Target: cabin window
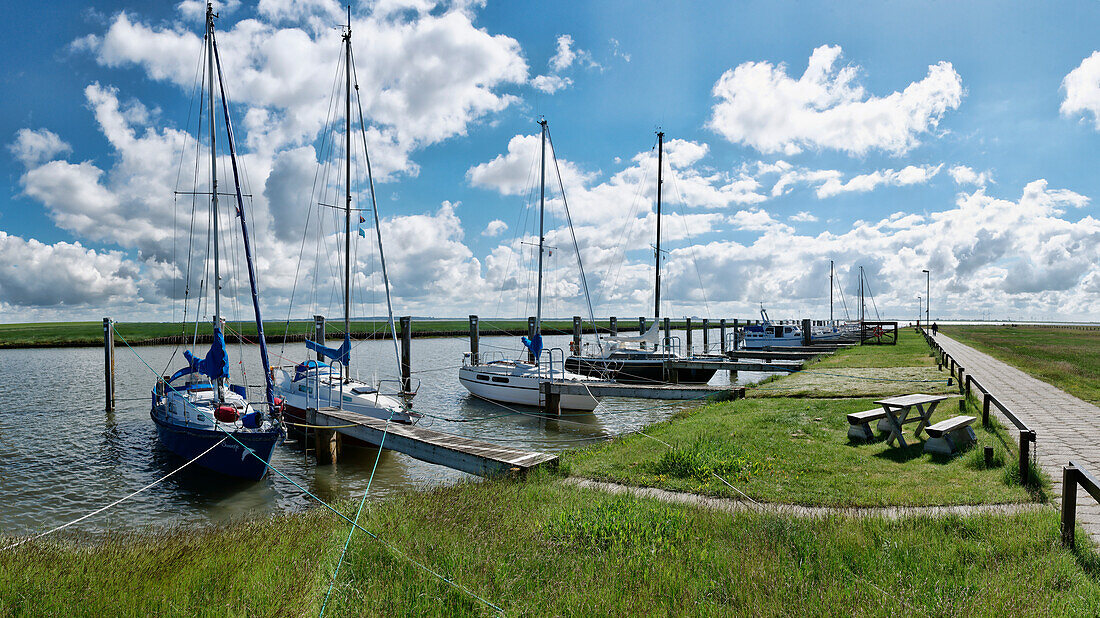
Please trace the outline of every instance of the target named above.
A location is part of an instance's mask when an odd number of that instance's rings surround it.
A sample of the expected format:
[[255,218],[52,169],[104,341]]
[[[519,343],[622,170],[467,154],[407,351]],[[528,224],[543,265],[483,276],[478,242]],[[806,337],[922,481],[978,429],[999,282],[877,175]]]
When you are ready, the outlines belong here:
[[478,380],[487,381],[489,380],[489,375],[479,374],[476,377]]
[[492,376],[492,381],[498,383],[508,383],[509,379],[504,377],[500,377],[494,376],[493,378]]
[[299,385],[298,388],[299,392],[306,392],[306,387],[303,385]]
[[784,334],[788,335],[791,334],[792,330],[790,327],[786,327],[785,329],[784,327]]

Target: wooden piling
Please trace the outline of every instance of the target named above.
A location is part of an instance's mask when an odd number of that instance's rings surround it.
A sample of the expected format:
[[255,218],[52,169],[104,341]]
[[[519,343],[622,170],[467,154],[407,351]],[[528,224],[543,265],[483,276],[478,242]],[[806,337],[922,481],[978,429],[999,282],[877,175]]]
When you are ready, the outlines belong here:
[[105,395],[105,411],[112,412],[115,410],[115,364],[113,322],[109,317],[103,318],[104,338],[104,373]]
[[802,343],[803,346],[808,346],[812,345],[812,336],[811,319],[802,319],[801,323]]
[[315,426],[310,432],[314,440],[315,454],[318,465],[330,465],[338,462],[342,446],[341,434],[334,429],[326,429],[318,428],[317,410],[309,407],[306,411],[307,424]]
[[400,370],[401,376],[401,387],[403,393],[411,393],[411,341],[412,337],[411,316],[400,316],[401,362]]
[[581,353],[582,333],[582,322],[580,316],[573,316],[573,341],[573,353],[578,355]]
[[617,317],[611,316],[609,319],[609,325],[610,335],[614,337],[618,335]]
[[[528,318],[528,340],[533,340],[536,334],[537,324],[537,317],[532,316]],[[534,353],[528,350],[528,358],[530,363],[537,363],[539,359],[535,357]]]
[[[314,341],[320,345],[324,346],[326,339],[325,317],[321,315],[314,315]],[[324,361],[324,356],[319,350],[316,354],[318,361]]]
[[982,413],[982,420],[983,426],[989,426],[989,416],[991,401],[991,397],[990,393],[986,392],[983,396]]
[[479,353],[479,320],[477,315],[469,315],[469,331],[470,345],[471,365],[476,366],[480,364]]
[[541,404],[541,408],[544,415],[561,416],[561,411],[560,400],[561,396],[560,391],[554,390],[550,381],[544,381],[540,383]]
[[1035,432],[1031,430],[1021,430],[1019,434],[1019,467],[1021,478],[1021,485],[1026,486],[1030,485],[1030,443],[1035,440]]
[[644,334],[646,330],[646,318],[643,316],[638,318],[639,328],[639,334]]
[[710,320],[707,318],[702,318],[702,341],[703,353],[704,355],[709,353],[709,340]]
[[666,317],[663,320],[664,340],[664,344],[666,352],[671,352],[671,331],[670,318]]
[[733,347],[733,351],[737,351],[738,347],[738,335],[737,337],[739,320],[734,318],[733,323],[733,330],[734,336],[733,338],[734,342]]
[[692,350],[693,346],[693,329],[692,318],[688,317],[685,317],[685,329],[686,333],[684,354],[687,356],[692,356],[693,352]]
[[727,326],[727,320],[723,318],[719,320],[720,338],[720,350],[721,354],[725,354],[727,350],[726,336]]

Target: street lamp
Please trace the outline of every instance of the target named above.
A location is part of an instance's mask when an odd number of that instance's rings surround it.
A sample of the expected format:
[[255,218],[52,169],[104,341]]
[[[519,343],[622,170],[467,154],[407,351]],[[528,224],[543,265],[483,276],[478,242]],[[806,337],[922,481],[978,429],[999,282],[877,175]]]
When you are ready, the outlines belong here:
[[926,274],[926,285],[925,306],[926,322],[926,326],[930,325],[929,309],[930,305],[930,271],[927,269],[923,269],[922,272]]

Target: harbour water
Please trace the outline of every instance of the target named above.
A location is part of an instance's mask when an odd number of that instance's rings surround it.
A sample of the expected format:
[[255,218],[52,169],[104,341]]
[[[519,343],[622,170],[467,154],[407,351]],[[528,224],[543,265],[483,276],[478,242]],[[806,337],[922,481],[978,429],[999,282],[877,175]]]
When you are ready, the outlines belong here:
[[[11,535],[33,534],[67,522],[157,480],[183,463],[159,446],[149,413],[151,388],[157,373],[170,373],[184,364],[181,346],[142,346],[131,350],[119,342],[116,349],[116,412],[104,413],[102,348],[0,349],[0,504],[0,532]],[[495,404],[473,399],[457,381],[457,371],[469,342],[461,338],[413,339],[413,371],[422,382],[413,409],[425,414],[422,426],[532,450],[558,452],[632,431],[701,402],[605,398],[594,413],[551,420],[527,408],[519,415]],[[316,503],[287,480],[273,473],[260,482],[241,482],[190,468],[118,506],[72,528],[90,533],[212,522],[304,509]],[[377,449],[346,449],[337,465],[319,466],[296,445],[280,445],[271,463],[296,483],[328,501],[361,496],[378,453]],[[391,451],[382,451],[370,492],[372,499],[474,478]],[[353,352],[353,371],[366,380],[396,377],[396,363],[392,341],[358,342]],[[256,347],[230,346],[232,379],[238,381],[243,370],[250,386],[264,383]],[[519,345],[517,337],[481,337],[481,352],[498,351],[517,358]],[[304,344],[274,345],[272,363],[290,363],[306,359]],[[569,336],[546,337],[548,347],[568,348]],[[737,383],[746,384],[763,379],[767,374],[741,372]],[[724,370],[711,383],[728,383]],[[251,396],[259,400],[263,389],[255,388]]]

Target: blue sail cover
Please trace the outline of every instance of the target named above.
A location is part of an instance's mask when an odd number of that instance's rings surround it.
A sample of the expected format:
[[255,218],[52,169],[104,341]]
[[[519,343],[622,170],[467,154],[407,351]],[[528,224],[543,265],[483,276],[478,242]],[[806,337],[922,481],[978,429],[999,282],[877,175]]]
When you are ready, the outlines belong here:
[[220,327],[214,328],[214,340],[205,358],[200,360],[189,351],[184,351],[184,356],[189,363],[189,367],[178,371],[170,378],[169,383],[184,375],[197,372],[215,379],[229,376],[229,360],[224,337]]
[[543,347],[543,340],[540,334],[535,334],[533,338],[522,337],[521,341],[533,355],[536,360],[540,358]]
[[320,343],[308,340],[305,341],[306,347],[321,354],[325,357],[339,362],[346,367],[350,362],[350,352],[351,344],[349,335],[345,334],[343,344],[338,348],[330,348],[326,347]]

